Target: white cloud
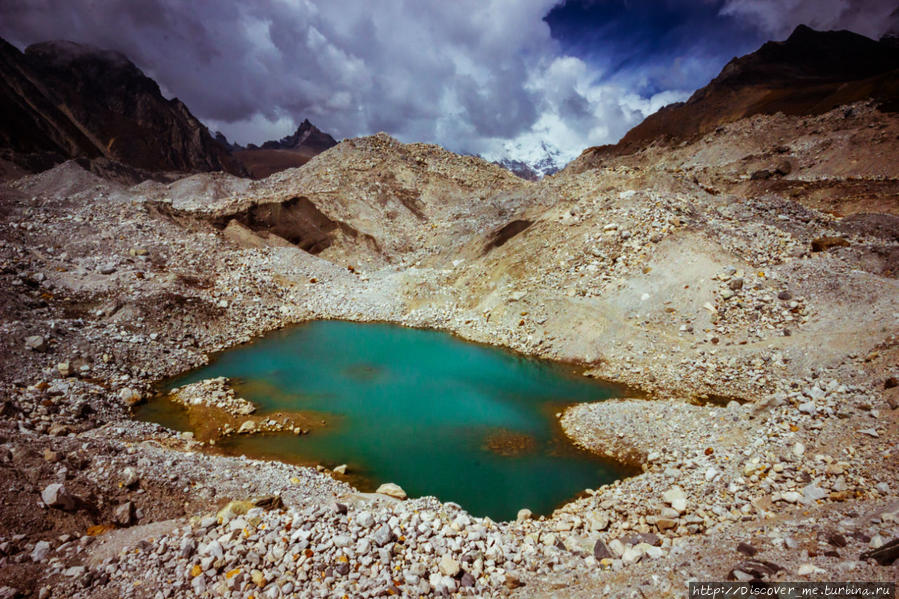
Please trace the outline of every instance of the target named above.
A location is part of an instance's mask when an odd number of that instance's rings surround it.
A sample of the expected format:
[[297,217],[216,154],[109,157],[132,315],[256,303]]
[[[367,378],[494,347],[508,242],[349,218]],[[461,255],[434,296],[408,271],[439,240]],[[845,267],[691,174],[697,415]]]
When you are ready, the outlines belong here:
[[557,0],[458,0],[425,4],[417,0],[346,0],[251,2],[225,1],[206,4],[187,4],[171,0],[109,0],[100,7],[90,0],[36,0],[13,9],[0,8],[0,32],[20,44],[51,39],[66,39],[121,50],[166,89],[181,98],[197,116],[238,142],[258,142],[287,135],[292,124],[306,118],[340,138],[386,131],[403,140],[435,142],[457,151],[484,152],[500,149],[506,140],[546,139],[573,155],[589,144],[610,142],[645,115],[645,108],[619,88],[595,85],[598,75],[579,59],[563,55],[543,18]]
[[[632,90],[676,87],[686,74],[716,70],[707,57],[675,59],[673,64],[639,66],[611,79],[578,58],[564,54],[543,18],[560,0],[452,0],[444,3],[409,0],[276,0],[255,3],[238,0],[192,3],[175,0],[31,0],[24,2],[0,2],[0,34],[20,45],[51,39],[65,39],[121,50],[166,90],[179,96],[198,117],[242,144],[281,137],[305,117],[340,139],[384,130],[404,141],[435,142],[456,151],[497,155],[506,147],[548,141],[570,158],[589,145],[615,142],[631,127],[666,102],[686,98],[687,91],[666,91],[646,99]],[[778,36],[802,20],[816,27],[849,26],[864,31],[881,29],[890,6],[879,0],[728,0],[722,12]]]

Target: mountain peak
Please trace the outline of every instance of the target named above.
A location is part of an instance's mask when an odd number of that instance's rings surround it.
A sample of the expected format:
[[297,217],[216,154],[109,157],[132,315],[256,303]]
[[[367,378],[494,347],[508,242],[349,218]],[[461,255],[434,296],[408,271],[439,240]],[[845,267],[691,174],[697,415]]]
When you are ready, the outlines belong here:
[[261,147],[264,149],[276,149],[302,151],[308,150],[312,150],[318,153],[337,144],[333,137],[328,134],[323,132],[314,125],[308,119],[304,119],[293,134],[284,137],[277,141],[273,140],[264,142]]

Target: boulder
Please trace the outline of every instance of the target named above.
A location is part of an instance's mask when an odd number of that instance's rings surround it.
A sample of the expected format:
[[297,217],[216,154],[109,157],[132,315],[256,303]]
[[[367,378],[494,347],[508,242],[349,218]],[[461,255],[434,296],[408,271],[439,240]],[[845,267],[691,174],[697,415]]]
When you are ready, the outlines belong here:
[[404,500],[408,497],[403,489],[398,485],[394,483],[384,483],[377,488],[376,493],[386,495],[397,499]]
[[128,387],[125,387],[120,390],[119,395],[120,398],[123,403],[128,406],[132,406],[136,405],[141,402],[142,398],[139,392],[135,390]]
[[42,491],[41,496],[43,502],[49,507],[61,509],[67,511],[73,511],[76,507],[76,501],[74,497],[68,493],[64,485],[60,483],[54,483],[49,485]]

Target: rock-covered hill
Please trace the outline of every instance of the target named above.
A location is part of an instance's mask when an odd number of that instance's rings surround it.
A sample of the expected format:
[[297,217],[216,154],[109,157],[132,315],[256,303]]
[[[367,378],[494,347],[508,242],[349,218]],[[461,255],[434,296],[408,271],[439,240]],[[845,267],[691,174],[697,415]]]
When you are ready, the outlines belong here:
[[189,172],[222,170],[243,175],[244,169],[177,98],[168,100],[163,97],[157,84],[120,53],[64,41],[42,43],[29,46],[24,53],[0,39],[0,150],[4,158],[33,170],[39,170],[70,158],[107,159],[150,173],[165,171]]
[[527,184],[507,170],[476,157],[456,155],[432,144],[402,144],[382,132],[373,136],[347,140],[312,158],[304,167],[281,171],[257,182],[219,174],[201,174],[166,185],[146,183],[138,187],[147,199],[162,200],[173,210],[198,215],[215,223],[241,244],[259,245],[288,243],[325,258],[348,265],[359,266],[425,260],[439,247],[450,252],[486,223],[502,223],[503,216],[512,209],[501,193]]
[[817,115],[860,100],[873,99],[887,111],[899,110],[899,48],[887,39],[876,41],[848,31],[817,31],[800,24],[785,42],[766,42],[758,51],[730,61],[715,79],[697,91],[685,103],[676,103],[663,108],[632,129],[615,145],[590,148],[571,166],[579,170],[610,155],[624,155],[640,150],[655,142],[672,146],[684,141],[693,141],[725,124],[758,114]]
[[259,147],[251,145],[246,148],[234,148],[234,155],[243,165],[251,176],[256,179],[264,178],[278,171],[301,166],[315,156],[337,144],[336,140],[329,134],[322,131],[305,119],[294,133],[279,140],[266,141]]

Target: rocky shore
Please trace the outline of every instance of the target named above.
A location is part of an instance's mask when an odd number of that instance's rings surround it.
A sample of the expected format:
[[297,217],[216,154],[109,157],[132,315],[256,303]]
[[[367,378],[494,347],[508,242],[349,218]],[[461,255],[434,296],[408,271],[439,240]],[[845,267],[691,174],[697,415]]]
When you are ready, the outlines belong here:
[[[3,184],[0,212],[0,359],[0,480],[5,490],[0,522],[0,597],[227,597],[439,595],[504,596],[682,596],[689,580],[893,580],[899,504],[897,437],[899,297],[896,202],[875,214],[858,213],[854,196],[838,211],[822,211],[820,196],[863,184],[869,197],[888,198],[898,184],[891,162],[873,164],[867,147],[899,144],[899,120],[865,104],[815,117],[752,117],[677,149],[652,149],[583,171],[573,168],[535,184],[507,179],[496,167],[420,144],[404,146],[382,135],[339,144],[303,166],[251,185],[215,174],[128,188],[96,177],[72,163]],[[152,394],[154,383],[208,361],[210,354],[271,330],[315,318],[379,321],[448,330],[464,338],[581,364],[589,374],[645,390],[648,399],[620,399],[569,408],[560,419],[568,436],[586,449],[640,465],[644,473],[589,492],[547,516],[497,524],[435,499],[362,494],[318,469],[210,453],[206,441],[132,419],[132,407]],[[223,232],[250,207],[286,201],[294,211],[304,197],[334,226],[327,246],[311,253],[247,227],[237,238]],[[222,380],[182,389],[182,402],[221,410],[242,422],[255,415]],[[791,172],[753,180],[751,174],[775,160],[790,160]],[[764,132],[781,131],[776,152]]]

